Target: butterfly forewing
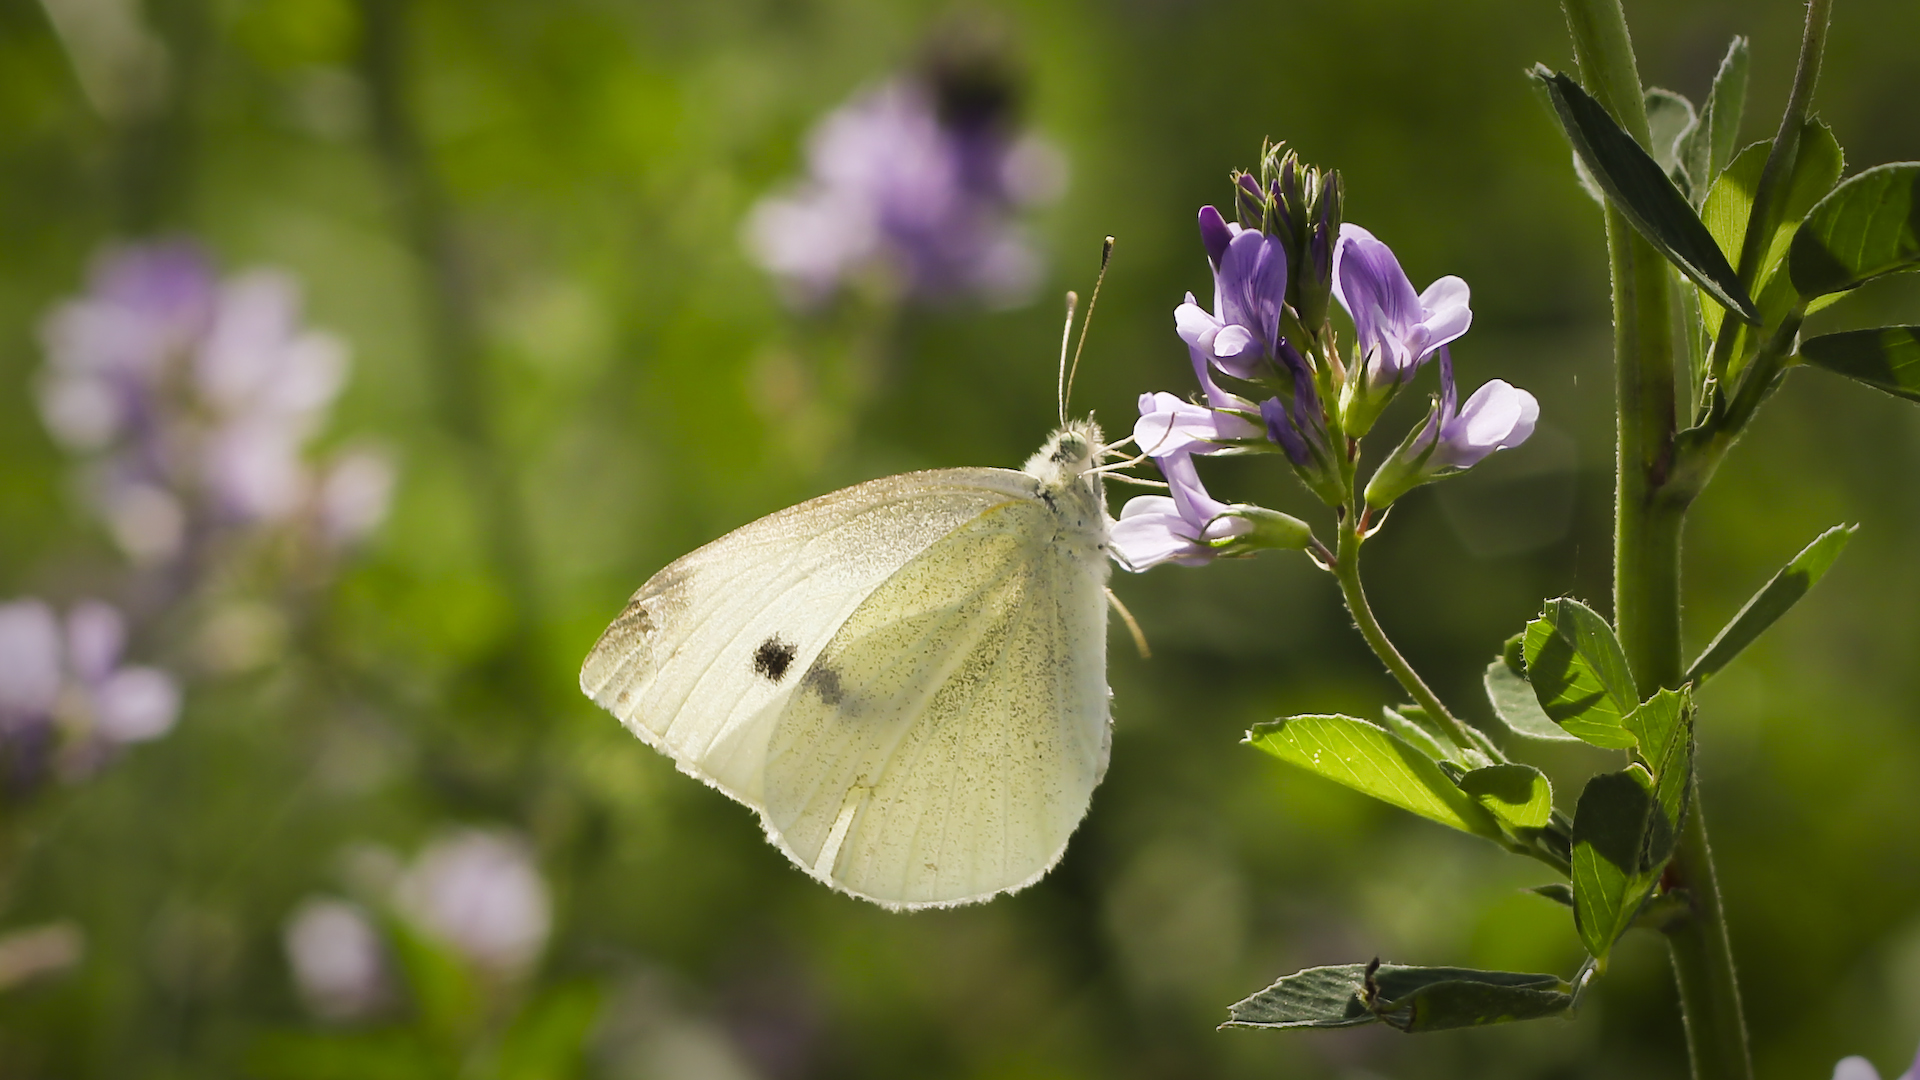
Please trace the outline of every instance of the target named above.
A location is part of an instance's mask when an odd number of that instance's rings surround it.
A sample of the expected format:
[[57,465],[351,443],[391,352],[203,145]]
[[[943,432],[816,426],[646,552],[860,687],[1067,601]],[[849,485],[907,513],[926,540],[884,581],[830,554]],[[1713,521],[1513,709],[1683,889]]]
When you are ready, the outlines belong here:
[[951,469],[891,477],[847,488],[755,521],[676,561],[644,584],[589,654],[581,673],[582,689],[644,740],[672,756],[681,768],[758,809],[765,747],[775,717],[829,637],[879,584],[939,539],[998,504],[1033,500],[1034,481],[1022,473],[995,469]]

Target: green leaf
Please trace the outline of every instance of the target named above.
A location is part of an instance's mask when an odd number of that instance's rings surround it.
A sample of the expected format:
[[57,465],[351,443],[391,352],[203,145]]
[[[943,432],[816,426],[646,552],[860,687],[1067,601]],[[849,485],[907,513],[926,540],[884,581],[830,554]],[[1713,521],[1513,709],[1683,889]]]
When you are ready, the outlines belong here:
[[481,1019],[483,1001],[472,972],[454,952],[423,934],[403,919],[389,918],[382,921],[408,986],[421,1030],[443,1046],[460,1046],[471,1034]]
[[1650,155],[1684,191],[1688,179],[1681,158],[1683,141],[1695,130],[1698,121],[1693,105],[1683,95],[1660,88],[1648,88],[1645,92],[1645,103],[1651,138]]
[[1845,376],[1887,393],[1910,400],[1920,401],[1920,326],[1891,326],[1823,335],[1801,342],[1800,357],[1809,365]]
[[[1793,169],[1781,192],[1776,222],[1756,268],[1753,280],[1762,283],[1755,297],[1763,326],[1775,325],[1798,299],[1784,271],[1788,252],[1798,226],[1838,181],[1844,167],[1844,155],[1830,129],[1818,119],[1809,119],[1803,124]],[[1730,261],[1738,261],[1748,225],[1754,194],[1772,146],[1771,140],[1746,147],[1716,182],[1701,215]],[[1703,307],[1703,317],[1710,335],[1718,335],[1723,315],[1709,305]]]
[[1848,179],[1819,202],[1794,235],[1788,260],[1792,284],[1804,298],[1853,289],[1868,280],[1920,264],[1920,162],[1901,162],[1876,166]]
[[1703,200],[1713,181],[1732,159],[1743,111],[1748,79],[1748,44],[1746,38],[1735,36],[1722,62],[1694,129],[1683,141],[1681,149],[1682,164],[1691,180],[1693,201],[1697,204]]
[[1516,827],[1539,828],[1547,825],[1552,813],[1552,789],[1547,777],[1536,768],[1523,764],[1500,764],[1472,770],[1460,778],[1457,785],[1503,822]]
[[1523,643],[1526,672],[1538,705],[1550,719],[1570,733],[1594,745],[1610,748],[1632,748],[1633,736],[1621,727],[1621,720],[1638,705],[1638,694],[1622,648],[1607,622],[1585,605],[1568,597],[1549,601],[1541,617],[1528,624]]
[[1406,810],[1461,830],[1500,840],[1502,834],[1492,815],[1450,781],[1435,761],[1398,736],[1362,720],[1338,715],[1304,715],[1258,724],[1247,734],[1246,742],[1282,760]]
[[1649,820],[1640,861],[1643,867],[1656,867],[1669,859],[1683,819],[1690,790],[1693,742],[1693,711],[1690,690],[1684,687],[1678,690],[1662,689],[1627,717],[1623,725],[1637,737],[1639,759],[1654,777],[1652,793],[1659,814]]
[[1511,731],[1519,735],[1540,740],[1576,742],[1580,740],[1552,721],[1541,708],[1530,684],[1507,658],[1497,658],[1489,665],[1484,678],[1485,687],[1496,716]]
[[1403,705],[1397,709],[1393,707],[1383,707],[1382,712],[1387,729],[1435,760],[1452,759],[1456,757],[1416,720],[1425,718],[1424,710],[1414,705]]
[[1575,906],[1574,894],[1570,886],[1560,883],[1551,883],[1545,885],[1530,887],[1529,891],[1571,909]]
[[1723,306],[1750,320],[1758,318],[1752,302],[1726,257],[1662,166],[1625,132],[1606,111],[1571,78],[1537,65],[1531,75],[1545,87],[1568,138],[1612,203],[1647,241]]
[[1581,793],[1574,818],[1571,872],[1576,927],[1585,946],[1594,957],[1604,959],[1616,939],[1629,926],[1656,875],[1641,863],[1650,822],[1656,813],[1648,771],[1637,764],[1623,771],[1595,776]]
[[1849,541],[1857,526],[1840,525],[1825,531],[1798,554],[1749,600],[1712,641],[1688,670],[1682,681],[1696,684],[1721,669],[1803,597],[1829,569]]
[[1229,1007],[1228,1026],[1276,1029],[1352,1027],[1382,1021],[1407,1032],[1435,1031],[1560,1015],[1572,1005],[1566,984],[1554,975],[1483,971],[1447,967],[1427,968],[1375,963],[1355,964],[1306,969],[1278,980],[1271,986]]
[[495,1073],[496,1080],[558,1080],[581,1075],[587,1042],[600,1009],[601,991],[594,983],[573,982],[551,987],[534,1000],[516,1017],[500,1042]]

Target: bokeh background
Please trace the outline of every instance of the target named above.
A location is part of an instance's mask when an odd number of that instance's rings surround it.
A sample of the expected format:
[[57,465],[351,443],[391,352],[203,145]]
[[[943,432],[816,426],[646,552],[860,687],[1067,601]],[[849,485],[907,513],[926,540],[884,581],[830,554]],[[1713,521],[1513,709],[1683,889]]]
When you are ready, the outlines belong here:
[[[1073,402],[1124,428],[1142,390],[1190,391],[1172,306],[1209,284],[1192,217],[1272,136],[1346,176],[1348,216],[1393,245],[1418,285],[1450,272],[1472,283],[1476,323],[1454,354],[1469,385],[1497,375],[1537,394],[1543,423],[1528,445],[1404,501],[1369,552],[1375,609],[1445,699],[1481,717],[1480,671],[1548,595],[1607,600],[1611,443],[1607,288],[1599,213],[1575,185],[1564,142],[1521,72],[1572,61],[1554,4],[1396,0],[1037,0],[970,7],[874,0],[648,3],[607,0],[0,0],[0,600],[109,601],[131,613],[130,658],[172,673],[184,703],[172,730],[12,789],[0,817],[0,930],[15,932],[0,998],[0,1077],[378,1076],[805,1077],[1683,1077],[1685,1056],[1662,945],[1631,935],[1579,1019],[1445,1035],[1216,1031],[1226,1004],[1301,966],[1371,959],[1571,973],[1583,954],[1563,909],[1523,891],[1543,870],[1267,760],[1237,743],[1250,722],[1302,710],[1372,714],[1398,697],[1342,614],[1333,582],[1297,557],[1164,569],[1115,582],[1155,646],[1148,661],[1115,636],[1113,766],[1061,867],[1028,892],[969,909],[899,916],[832,894],[786,864],[746,811],[676,772],[577,693],[578,661],[630,591],[670,559],[756,516],[847,483],[917,467],[1020,463],[1051,425],[1060,292],[1091,285],[1102,235],[1120,238]],[[1817,373],[1794,372],[1698,507],[1687,538],[1688,637],[1699,645],[1804,542],[1839,521],[1862,529],[1821,587],[1701,695],[1701,770],[1761,1078],[1822,1077],[1848,1052],[1900,1071],[1920,1032],[1920,411]],[[225,274],[276,266],[304,288],[304,320],[348,345],[352,376],[307,453],[371,446],[396,477],[384,522],[326,558],[276,554],[168,609],[95,512],[83,462],[43,422],[47,312],[79,293],[107,244],[190,237]],[[1067,163],[1065,194],[1023,217],[1049,269],[1026,305],[915,304],[871,287],[797,310],[744,250],[740,229],[755,202],[801,175],[810,126],[960,25],[989,25],[1023,72],[1022,120]],[[1920,156],[1920,8],[1906,0],[1839,3],[1817,106],[1856,167]],[[1799,4],[1630,3],[1644,78],[1700,99],[1732,33],[1751,34],[1755,67],[1743,142],[1769,136],[1792,69]],[[1315,516],[1310,500],[1271,458],[1208,463],[1214,494]],[[1915,320],[1920,288],[1894,279],[1822,314],[1831,328]],[[339,1001],[299,988],[298,941],[373,956],[373,970],[334,972]],[[1563,792],[1597,761],[1559,759]],[[485,939],[461,953],[460,917]]]

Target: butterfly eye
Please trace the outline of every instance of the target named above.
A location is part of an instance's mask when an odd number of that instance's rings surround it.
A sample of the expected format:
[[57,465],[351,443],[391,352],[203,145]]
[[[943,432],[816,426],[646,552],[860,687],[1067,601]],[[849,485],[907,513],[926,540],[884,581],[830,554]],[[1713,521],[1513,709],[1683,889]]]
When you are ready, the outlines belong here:
[[1061,435],[1052,459],[1055,463],[1064,463],[1085,460],[1089,454],[1089,445],[1085,437],[1075,433],[1066,433]]

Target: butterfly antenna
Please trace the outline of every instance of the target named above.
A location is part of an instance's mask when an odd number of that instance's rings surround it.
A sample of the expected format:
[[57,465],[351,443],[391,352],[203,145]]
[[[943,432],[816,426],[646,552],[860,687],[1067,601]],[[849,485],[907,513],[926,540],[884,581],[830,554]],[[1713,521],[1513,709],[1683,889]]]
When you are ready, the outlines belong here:
[[1086,317],[1082,320],[1080,334],[1074,349],[1071,367],[1067,369],[1061,392],[1060,404],[1063,425],[1065,421],[1066,403],[1069,398],[1088,329],[1114,248],[1115,238],[1109,234],[1104,241],[1099,272],[1087,308]]
[[1077,303],[1077,294],[1070,290],[1066,295],[1066,317],[1063,329],[1060,353],[1057,398],[1060,425],[1064,428],[1066,421],[1066,404],[1068,384],[1068,348],[1071,340]]

